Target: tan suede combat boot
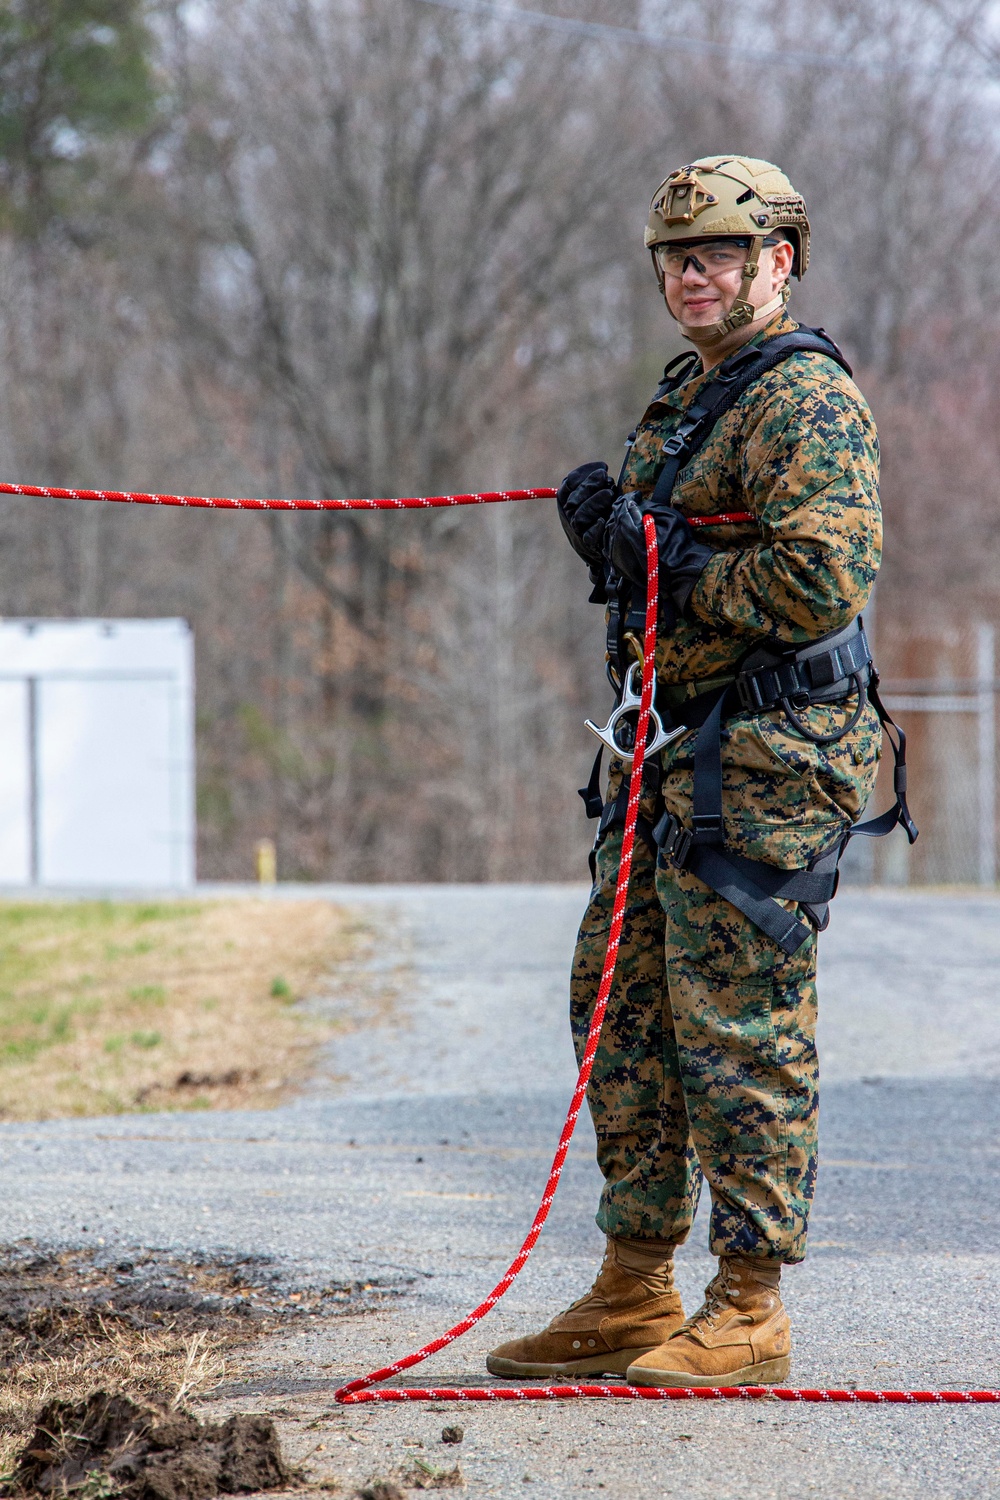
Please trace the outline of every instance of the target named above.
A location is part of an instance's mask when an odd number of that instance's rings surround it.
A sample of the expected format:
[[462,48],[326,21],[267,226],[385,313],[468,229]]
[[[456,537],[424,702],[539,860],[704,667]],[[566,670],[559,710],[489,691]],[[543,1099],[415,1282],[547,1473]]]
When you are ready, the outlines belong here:
[[680,1297],[673,1287],[673,1245],[658,1241],[609,1237],[602,1267],[589,1293],[557,1316],[542,1333],[504,1343],[487,1355],[487,1368],[493,1375],[550,1377],[605,1373],[622,1374],[636,1356],[659,1345],[684,1323]]
[[721,1257],[719,1272],[706,1289],[706,1303],[670,1339],[629,1365],[626,1378],[630,1384],[661,1387],[705,1387],[776,1383],[787,1378],[790,1368],[790,1322],[779,1295],[780,1264],[735,1254]]

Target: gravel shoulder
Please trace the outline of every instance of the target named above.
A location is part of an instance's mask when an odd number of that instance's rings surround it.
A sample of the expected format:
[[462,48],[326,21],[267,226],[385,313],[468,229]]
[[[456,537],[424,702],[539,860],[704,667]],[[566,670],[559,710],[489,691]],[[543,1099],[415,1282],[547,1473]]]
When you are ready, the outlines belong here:
[[[395,1000],[377,1023],[335,1040],[310,1092],[280,1109],[0,1125],[6,1240],[125,1256],[140,1247],[166,1257],[267,1257],[268,1281],[303,1310],[233,1355],[224,1382],[202,1403],[208,1416],[266,1410],[310,1481],[350,1494],[366,1481],[461,1465],[469,1494],[732,1496],[995,1497],[998,1408],[878,1408],[582,1403],[510,1408],[333,1407],[332,1391],[340,1381],[415,1346],[460,1316],[493,1284],[532,1218],[574,1076],[564,1012],[568,960],[586,892],[576,887],[309,888],[356,910],[385,934],[372,971],[391,973]],[[998,1268],[1000,1011],[994,1001],[1000,903],[991,897],[847,891],[840,897],[822,949],[823,1160],[808,1261],[786,1277],[797,1337],[794,1382],[805,1385],[999,1386],[995,1284]],[[548,1228],[522,1278],[487,1323],[410,1375],[413,1383],[482,1383],[482,1355],[493,1343],[533,1327],[588,1286],[600,1255],[592,1132],[582,1119]],[[710,1269],[703,1218],[678,1259],[685,1305],[695,1306]],[[441,1428],[459,1421],[466,1431],[460,1446],[441,1444]]]

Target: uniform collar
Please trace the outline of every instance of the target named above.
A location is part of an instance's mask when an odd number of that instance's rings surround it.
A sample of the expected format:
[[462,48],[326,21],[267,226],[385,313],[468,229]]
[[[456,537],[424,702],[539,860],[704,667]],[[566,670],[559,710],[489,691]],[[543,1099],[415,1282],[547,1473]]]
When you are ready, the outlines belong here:
[[[676,390],[667,393],[651,404],[684,411],[712,379],[716,372],[712,371],[695,374]],[[786,310],[782,310],[741,348],[759,347],[778,335],[796,331],[800,325],[790,317]]]

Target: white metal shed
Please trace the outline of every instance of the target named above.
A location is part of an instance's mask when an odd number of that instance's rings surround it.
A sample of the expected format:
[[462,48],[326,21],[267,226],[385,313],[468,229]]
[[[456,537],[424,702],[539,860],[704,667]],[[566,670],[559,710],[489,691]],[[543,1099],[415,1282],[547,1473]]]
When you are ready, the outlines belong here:
[[195,870],[193,637],[186,622],[179,619],[154,620],[9,620],[0,622],[0,885],[73,887],[186,887],[194,882]]

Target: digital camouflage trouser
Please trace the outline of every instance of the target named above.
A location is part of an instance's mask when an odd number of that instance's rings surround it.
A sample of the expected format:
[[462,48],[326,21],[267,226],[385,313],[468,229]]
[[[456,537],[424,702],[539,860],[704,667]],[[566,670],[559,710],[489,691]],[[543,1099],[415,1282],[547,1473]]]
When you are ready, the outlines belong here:
[[[693,1220],[704,1175],[712,1193],[711,1248],[714,1254],[739,1252],[790,1262],[802,1260],[817,1168],[816,935],[790,958],[733,907],[689,873],[655,861],[646,844],[637,837],[625,921],[614,982],[588,1092],[605,1186],[596,1222],[610,1235],[685,1240]],[[870,706],[856,730],[831,746],[815,746],[786,730],[780,713],[732,721],[723,731],[725,842],[738,851],[787,869],[805,864],[860,815],[875,780],[880,742],[878,719]],[[571,1018],[578,1059],[582,1055],[608,939],[622,839],[621,830],[610,832],[596,852],[596,880],[577,943],[572,976]],[[670,812],[690,820],[692,734],[664,753],[663,797]],[[844,722],[842,708],[814,706],[807,715],[812,732],[826,732]],[[610,795],[620,782],[620,766],[612,769]],[[653,812],[652,800],[644,795],[646,816]]]

